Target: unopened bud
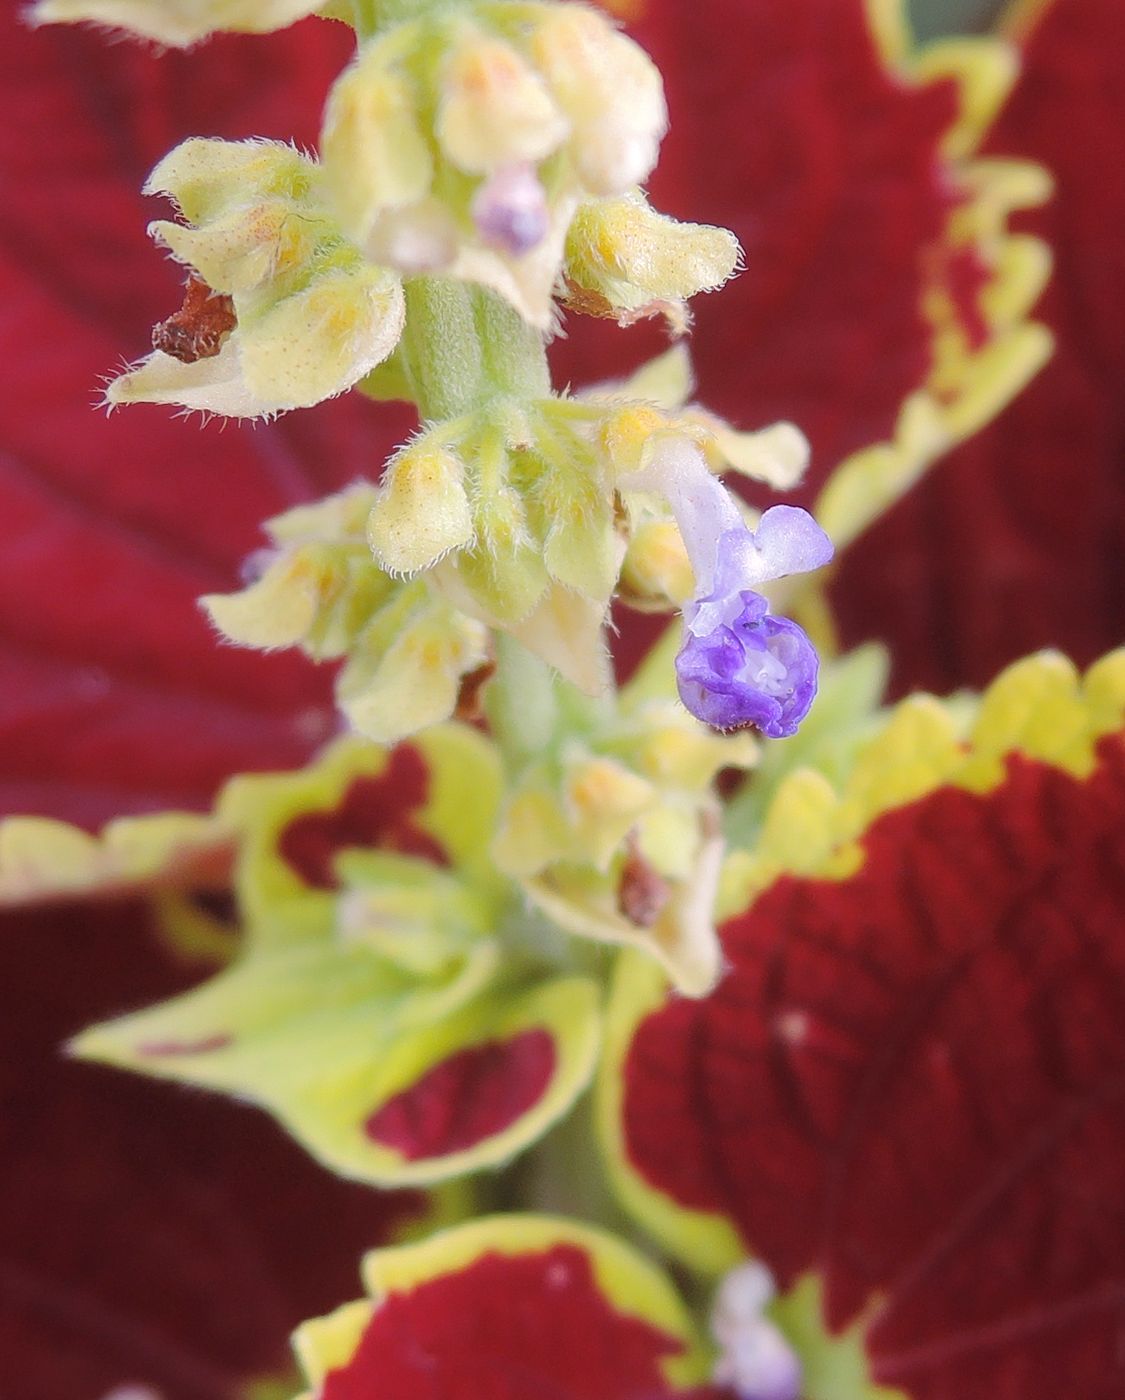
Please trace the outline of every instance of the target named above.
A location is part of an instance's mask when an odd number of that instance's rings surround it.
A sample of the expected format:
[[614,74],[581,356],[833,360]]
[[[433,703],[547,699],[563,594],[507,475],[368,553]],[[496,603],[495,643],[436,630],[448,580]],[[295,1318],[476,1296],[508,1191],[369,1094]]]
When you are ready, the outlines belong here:
[[250,393],[276,410],[310,406],[341,392],[369,372],[396,348],[406,314],[401,284],[386,270],[368,265],[338,268],[313,279],[305,290],[280,301],[255,322],[240,322],[241,370]]
[[621,576],[622,594],[631,606],[644,610],[665,611],[671,606],[680,606],[692,593],[694,578],[690,562],[677,526],[673,521],[653,519],[642,523],[634,531],[625,555]]
[[482,174],[513,164],[539,161],[556,149],[568,134],[568,125],[537,72],[509,45],[496,40],[479,37],[464,43],[452,58],[445,73],[436,129],[439,144],[454,164],[467,173]]
[[655,166],[660,141],[668,121],[660,74],[641,48],[615,30],[603,16],[582,6],[570,5],[548,8],[533,37],[534,58],[559,106],[571,121],[573,134],[568,148],[585,188],[592,194],[617,195],[643,181]]
[[423,438],[401,451],[391,460],[368,521],[368,541],[380,565],[391,573],[412,573],[435,564],[442,556],[471,542],[474,532],[468,500],[463,484],[464,465],[452,452]]
[[308,261],[329,226],[292,202],[276,199],[260,204],[234,209],[196,229],[165,219],[149,225],[149,234],[172,253],[177,260],[195,268],[212,289],[225,293],[244,293],[298,270]]
[[601,295],[617,314],[640,311],[649,303],[685,301],[701,292],[717,288],[735,272],[741,252],[733,233],[719,227],[678,222],[653,210],[641,195],[631,194],[617,199],[590,201],[580,207],[567,234],[567,278],[584,291]]
[[265,649],[287,647],[304,642],[321,614],[335,604],[346,584],[346,568],[337,551],[328,546],[308,546],[298,551],[276,555],[253,583],[237,594],[206,596],[199,601],[217,628],[230,642]]
[[488,633],[485,625],[459,614],[440,600],[421,592],[416,598],[404,596],[401,607],[392,603],[385,618],[380,614],[364,639],[354,648],[337,682],[337,699],[355,729],[378,742],[391,744],[412,733],[448,719],[455,711],[462,677],[488,660]]
[[597,868],[604,870],[639,817],[655,803],[658,795],[652,785],[617,760],[592,755],[571,765],[564,781],[563,802],[581,850]]
[[166,0],[37,0],[30,12],[31,21],[38,24],[86,21],[128,30],[162,45],[187,48],[217,31],[235,31],[261,33],[284,28],[321,8],[321,0],[175,0],[174,4]]
[[606,414],[599,431],[602,448],[617,477],[631,474],[640,470],[647,447],[654,436],[667,430],[667,418],[656,408],[646,404],[626,404]]
[[361,244],[366,239],[377,216],[384,210],[413,204],[428,195],[433,175],[432,159],[418,122],[412,90],[407,80],[388,68],[377,45],[362,56],[336,83],[328,100],[321,143],[324,166],[335,208],[346,231]]
[[234,142],[213,138],[190,138],[169,152],[154,169],[143,187],[145,195],[164,194],[173,197],[185,218],[196,225],[221,216],[234,207],[243,207],[254,199],[273,195],[299,199],[308,194],[316,168],[292,146],[277,141],[253,140]]

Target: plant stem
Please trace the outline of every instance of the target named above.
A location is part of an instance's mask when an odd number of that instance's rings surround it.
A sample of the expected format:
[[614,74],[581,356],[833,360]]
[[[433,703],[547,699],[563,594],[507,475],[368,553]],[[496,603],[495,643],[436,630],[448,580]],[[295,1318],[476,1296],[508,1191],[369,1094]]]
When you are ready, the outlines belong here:
[[451,279],[416,277],[405,282],[406,322],[400,352],[420,415],[430,421],[460,416],[477,408],[489,398],[507,395],[522,399],[543,397],[551,392],[543,336],[524,322],[517,311],[493,292]]
[[496,632],[495,637],[497,670],[487,689],[485,703],[491,729],[511,771],[517,771],[551,747],[558,725],[558,711],[553,672],[547,664],[504,632]]
[[378,31],[398,23],[419,17],[443,5],[448,7],[450,0],[352,0],[353,25],[360,40],[370,37]]
[[[434,422],[462,417],[494,399],[510,398],[525,402],[549,396],[551,389],[543,335],[525,322],[511,305],[491,291],[452,279],[418,277],[406,281],[406,324],[399,352],[409,388],[423,420]],[[546,663],[501,631],[496,636],[497,673],[487,688],[486,707],[493,732],[511,770],[517,772],[552,746],[559,727],[561,682]]]
[[469,295],[473,301],[485,378],[495,392],[526,399],[547,397],[552,391],[543,335],[528,324],[507,300],[482,288],[472,288]]

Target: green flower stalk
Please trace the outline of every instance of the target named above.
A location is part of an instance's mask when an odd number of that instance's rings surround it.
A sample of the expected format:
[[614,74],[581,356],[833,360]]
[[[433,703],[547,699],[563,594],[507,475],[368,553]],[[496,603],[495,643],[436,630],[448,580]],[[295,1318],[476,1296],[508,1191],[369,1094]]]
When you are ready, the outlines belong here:
[[[245,588],[202,600],[214,624],[233,643],[266,648],[298,646],[313,660],[340,662],[336,695],[346,724],[375,744],[433,734],[435,744],[451,719],[486,721],[500,792],[479,839],[502,898],[491,918],[508,928],[553,929],[546,943],[571,950],[562,962],[589,969],[585,947],[632,945],[648,951],[682,992],[705,995],[722,972],[713,914],[722,861],[721,811],[711,784],[721,768],[750,768],[759,747],[750,733],[724,736],[693,720],[676,700],[673,669],[662,652],[643,677],[619,694],[613,682],[606,627],[614,598],[651,609],[700,606],[688,601],[714,582],[715,550],[733,537],[754,539],[716,474],[728,467],[788,487],[799,478],[808,454],[791,424],[743,435],[690,402],[690,367],[681,348],[642,369],[632,380],[574,395],[552,392],[545,350],[564,308],[630,322],[640,316],[663,315],[674,336],[689,324],[688,301],[736,272],[740,253],[727,230],[680,223],[654,212],[639,187],[654,165],[667,117],[659,76],[647,56],[599,12],[582,4],[484,0],[331,6],[357,33],[357,54],[328,94],[319,156],[270,141],[186,140],[157,165],[145,188],[173,201],[176,217],[155,220],[152,238],[187,270],[185,306],[154,330],[154,352],[107,387],[110,406],[146,401],[232,417],[263,417],[300,408],[348,390],[410,399],[422,425],[370,481],[266,523],[269,544],[249,562]],[[153,4],[141,0],[81,8],[43,0],[37,19],[94,18],[173,43],[189,42],[219,28],[270,28],[305,12],[281,5]],[[386,958],[391,944],[349,932],[400,906],[395,882],[424,886],[437,878],[376,861],[380,894],[346,883],[333,921],[345,960]],[[697,474],[671,488],[660,463],[688,454]],[[542,931],[505,936],[516,947],[545,946]],[[807,666],[798,707],[802,715],[812,700]],[[252,989],[258,962],[231,976]],[[470,944],[485,936],[480,922],[462,930]],[[248,913],[256,901],[251,885],[240,890]],[[707,655],[726,655],[717,632]],[[523,965],[492,954],[500,969]]]
[[[792,734],[812,703],[817,666],[807,639],[799,667],[744,632],[767,608],[752,586],[826,562],[832,546],[802,511],[754,517],[718,480],[728,470],[786,490],[801,478],[809,449],[793,424],[744,434],[695,403],[683,337],[693,296],[717,289],[739,269],[740,246],[728,230],[673,220],[653,210],[644,192],[668,119],[653,63],[599,11],[581,4],[495,0],[374,0],[332,6],[204,0],[39,0],[36,20],[93,19],[181,46],[221,29],[269,30],[314,12],[355,27],[356,54],[327,95],[319,152],[306,154],[276,141],[187,140],[158,163],[145,188],[174,206],[148,230],[187,275],[184,306],[154,329],[153,352],[108,384],[107,404],[158,403],[231,418],[268,418],[351,391],[414,404],[420,426],[371,479],[269,521],[240,591],[201,600],[220,634],[241,646],[299,648],[314,662],[335,662],[344,736],[301,773],[234,780],[220,799],[215,821],[236,845],[234,885],[245,934],[234,962],[201,988],[80,1035],[76,1053],[229,1093],[264,1106],[331,1170],[380,1186],[430,1185],[500,1167],[531,1148],[550,1161],[553,1129],[580,1105],[599,1068],[609,965],[622,947],[638,952],[679,995],[704,998],[724,973],[715,912],[725,884],[720,772],[754,768],[764,734]],[[619,322],[659,316],[677,345],[628,380],[565,393],[552,390],[545,348],[565,312]],[[732,683],[770,703],[716,711],[678,700],[673,654],[663,642],[627,687],[614,684],[609,619],[614,601],[653,611],[686,610],[695,696],[730,680],[726,658],[739,652]],[[719,1376],[740,1387],[797,1385],[798,1365],[758,1297],[729,1285],[718,1313]],[[705,1351],[662,1283],[622,1245],[579,1230],[566,1268],[597,1260],[606,1297],[626,1297],[634,1286],[685,1341],[684,1383],[701,1378]],[[328,1320],[305,1333],[301,1352],[318,1388],[348,1326]],[[520,1251],[555,1225],[516,1217],[499,1232]],[[817,541],[811,552],[776,545],[780,518],[787,538]],[[800,631],[770,616],[770,643]]]

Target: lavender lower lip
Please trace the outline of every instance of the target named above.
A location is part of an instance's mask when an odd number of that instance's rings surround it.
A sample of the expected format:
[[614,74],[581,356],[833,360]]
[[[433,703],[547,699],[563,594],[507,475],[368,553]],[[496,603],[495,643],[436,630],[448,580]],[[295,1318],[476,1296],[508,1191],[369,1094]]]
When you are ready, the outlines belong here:
[[[792,737],[811,706],[817,690],[818,657],[804,630],[791,620],[770,615],[766,599],[750,590],[742,590],[721,600],[711,597],[689,604],[684,615],[684,643],[676,659],[678,691],[686,709],[711,727],[726,731],[753,727],[769,738]],[[725,603],[718,622],[709,617],[705,604]]]

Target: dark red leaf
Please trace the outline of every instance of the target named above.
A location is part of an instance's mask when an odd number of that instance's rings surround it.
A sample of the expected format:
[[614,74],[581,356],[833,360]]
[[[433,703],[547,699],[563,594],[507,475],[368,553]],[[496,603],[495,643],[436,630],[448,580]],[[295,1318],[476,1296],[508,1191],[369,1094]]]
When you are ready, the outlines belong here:
[[288,1369],[288,1332],[308,1315],[327,1310],[355,1292],[357,1261],[364,1248],[386,1241],[390,1228],[419,1206],[416,1195],[392,1196],[336,1180],[314,1163],[261,1112],[64,1059],[58,1045],[91,1021],[153,1001],[182,988],[189,979],[156,945],[139,907],[105,906],[6,917],[0,924],[4,1013],[0,1037],[0,1156],[4,1207],[0,1214],[0,1339],[5,1393],[23,1400],[93,1400],[126,1383],[147,1383],[166,1400],[234,1400],[249,1377]]
[[1039,312],[1058,337],[1054,361],[992,427],[957,451],[845,561],[835,594],[849,640],[879,635],[891,640],[899,691],[921,685],[942,692],[957,684],[981,684],[1006,662],[1043,645],[1059,646],[1083,665],[1125,636],[1125,590],[1121,586],[1121,561],[1125,554],[1125,188],[1117,174],[1125,164],[1125,74],[1119,61],[1122,15],[1118,0],[1054,0],[1030,38],[1020,81],[989,142],[990,153],[1038,160],[1054,173],[1058,192],[1050,204],[1021,223],[1047,240],[1055,249],[1056,273]]
[[145,238],[144,227],[163,207],[138,193],[149,168],[177,140],[192,134],[314,139],[324,92],[348,52],[347,27],[315,21],[270,38],[222,38],[191,54],[163,54],[69,29],[27,30],[12,6],[0,18],[0,75],[13,119],[0,131],[0,162],[6,194],[0,208],[0,345],[6,377],[0,404],[0,515],[5,523],[0,579],[0,811],[45,812],[93,824],[115,813],[174,805],[199,807],[233,771],[297,764],[336,727],[328,673],[293,655],[267,658],[220,645],[194,604],[199,593],[237,587],[240,560],[261,543],[262,519],[376,470],[410,417],[351,397],[256,428],[186,423],[157,408],[118,413],[108,420],[92,408],[98,384],[125,359],[147,351],[152,326],[180,305],[182,277]]
[[874,1377],[921,1400],[1103,1400],[1122,1394],[1125,1367],[1118,1342],[1125,1294],[1125,936],[1125,744],[1106,739],[1097,771],[1086,781],[1021,757],[1010,758],[1007,780],[984,797],[948,787],[881,817],[869,828],[863,869],[844,882],[783,877],[722,931],[730,972],[708,1001],[675,1001],[643,1022],[627,1059],[625,1120],[629,1157],[647,1180],[686,1205],[725,1212],[786,1286],[810,1268],[823,1277],[828,1323],[837,1329],[863,1315]]
[[387,1100],[368,1120],[364,1130],[373,1141],[394,1148],[411,1161],[464,1151],[504,1130],[532,1108],[547,1090],[557,1063],[552,1035],[540,1028],[530,1028],[504,1041],[490,1041],[463,1049],[430,1068],[416,1083]]
[[423,1395],[447,1400],[643,1400],[658,1400],[671,1394],[660,1369],[661,1358],[678,1352],[681,1343],[645,1322],[616,1312],[595,1283],[588,1256],[574,1245],[560,1244],[544,1252],[514,1256],[487,1253],[460,1271],[421,1283],[408,1293],[392,1294],[375,1314],[351,1363],[327,1376],[320,1400],[420,1400]]

